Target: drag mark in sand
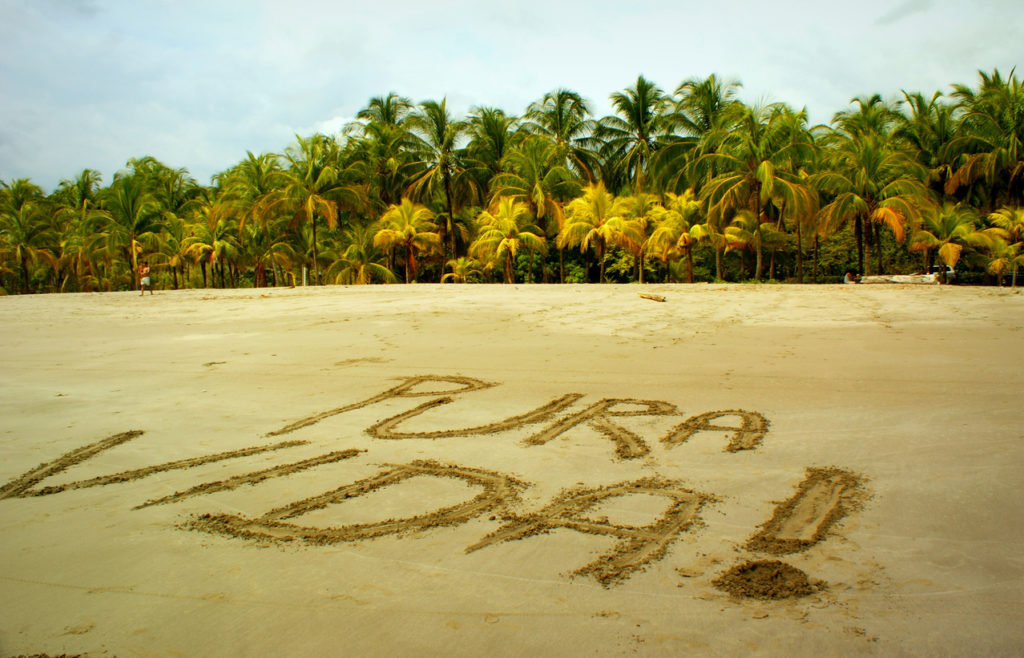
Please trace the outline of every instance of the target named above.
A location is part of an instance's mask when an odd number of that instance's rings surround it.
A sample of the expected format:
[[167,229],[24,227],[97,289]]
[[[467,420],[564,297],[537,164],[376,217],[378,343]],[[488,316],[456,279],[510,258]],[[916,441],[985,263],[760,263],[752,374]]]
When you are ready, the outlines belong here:
[[[739,409],[712,411],[691,417],[671,430],[668,435],[662,438],[662,442],[672,446],[683,444],[699,431],[729,431],[734,433],[724,451],[733,452],[741,450],[752,450],[758,446],[768,431],[770,424],[768,420],[758,412]],[[740,427],[726,426],[712,423],[726,416],[736,416],[740,421]]]
[[347,449],[332,452],[297,462],[282,465],[218,481],[200,484],[189,489],[156,499],[150,500],[133,508],[138,509],[154,505],[174,503],[193,496],[209,494],[221,491],[233,490],[243,486],[252,486],[271,478],[282,477],[324,464],[332,463],[352,458],[365,451],[357,449]]
[[746,549],[780,555],[804,550],[822,540],[830,528],[848,514],[860,508],[864,498],[862,477],[849,471],[833,467],[823,468],[808,468],[804,479],[793,496],[777,506],[772,516],[746,544]]
[[[677,414],[676,406],[667,402],[655,400],[619,399],[605,398],[587,408],[558,421],[541,431],[525,439],[524,443],[531,446],[542,445],[556,438],[570,429],[582,424],[588,424],[613,442],[616,447],[616,454],[623,459],[637,458],[648,454],[650,450],[645,441],[635,433],[611,421],[615,417],[638,416],[661,416]],[[612,410],[619,405],[637,405],[645,408],[617,411]]]
[[[596,488],[579,488],[563,491],[549,504],[537,512],[514,518],[497,530],[466,549],[467,553],[501,542],[517,540],[563,528],[575,530],[579,532],[617,537],[621,540],[606,554],[575,571],[574,575],[591,575],[603,586],[610,587],[620,582],[649,563],[663,557],[669,544],[680,534],[694,525],[701,506],[714,498],[683,488],[680,482],[653,477]],[[647,494],[669,498],[671,503],[663,515],[651,524],[644,526],[629,526],[610,523],[606,519],[594,520],[583,515],[587,510],[609,498],[633,494]]]
[[[495,511],[506,512],[509,506],[518,500],[518,492],[527,485],[509,476],[480,469],[441,464],[434,461],[417,461],[404,465],[388,465],[390,469],[376,475],[313,497],[308,498],[274,509],[255,519],[232,515],[202,515],[189,520],[183,528],[255,540],[274,541],[300,541],[316,545],[362,540],[392,534],[398,534],[460,524],[484,513]],[[386,519],[379,522],[332,527],[303,527],[285,521],[315,511],[418,476],[428,476],[460,479],[484,489],[470,500],[425,514],[399,519]]]
[[270,445],[254,447],[175,461],[69,483],[32,490],[33,486],[78,464],[88,460],[98,454],[127,442],[143,434],[140,429],[117,434],[68,452],[52,462],[46,462],[0,487],[0,499],[50,495],[67,490],[80,489],[130,481],[161,472],[191,468],[214,462],[274,451],[306,444],[306,441],[288,441]]
[[583,394],[567,394],[553,400],[529,412],[492,423],[471,428],[417,432],[398,432],[394,429],[401,423],[424,413],[429,410],[452,402],[454,398],[444,397],[426,402],[408,411],[401,413],[372,425],[366,431],[370,436],[382,439],[447,438],[499,433],[522,427],[529,424],[545,421],[582,398]]
[[[497,385],[477,379],[460,376],[443,376],[425,375],[405,378],[403,383],[368,399],[319,413],[311,415],[287,425],[277,430],[269,432],[267,436],[274,436],[286,434],[315,424],[329,417],[355,410],[392,398],[439,396],[464,393],[488,388]],[[460,385],[462,389],[433,391],[415,391],[415,387],[428,382],[440,382]]]

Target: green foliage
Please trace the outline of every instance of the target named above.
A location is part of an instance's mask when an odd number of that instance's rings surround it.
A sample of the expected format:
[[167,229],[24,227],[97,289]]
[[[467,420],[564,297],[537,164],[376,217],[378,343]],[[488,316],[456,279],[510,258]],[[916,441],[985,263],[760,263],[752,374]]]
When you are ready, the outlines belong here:
[[0,290],[23,292],[116,290],[135,287],[139,261],[148,260],[158,287],[289,285],[302,282],[377,283],[396,276],[408,281],[559,281],[575,282],[803,280],[834,281],[849,269],[912,272],[938,261],[956,264],[958,282],[1002,282],[1017,269],[1024,235],[1024,87],[1016,73],[980,72],[977,85],[954,84],[952,95],[903,92],[900,103],[885,102],[880,94],[856,99],[826,127],[808,127],[805,113],[779,103],[750,107],[735,98],[740,83],[711,77],[686,80],[671,95],[641,75],[631,87],[611,94],[612,116],[594,118],[586,101],[572,89],[555,89],[527,107],[521,117],[497,107],[476,107],[465,117],[454,116],[444,100],[418,103],[394,93],[371,99],[340,139],[321,135],[301,136],[283,153],[251,154],[215,176],[209,186],[149,156],[130,159],[107,186],[91,169],[61,182],[49,196],[28,180],[0,181]]

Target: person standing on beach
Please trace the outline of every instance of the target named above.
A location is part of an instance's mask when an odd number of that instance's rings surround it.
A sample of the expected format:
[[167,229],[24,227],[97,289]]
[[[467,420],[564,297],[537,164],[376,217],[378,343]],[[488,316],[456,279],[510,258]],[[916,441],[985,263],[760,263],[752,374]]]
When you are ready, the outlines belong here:
[[140,294],[144,296],[144,292],[148,287],[152,296],[153,293],[150,275],[150,268],[147,261],[143,261],[139,267],[140,283]]

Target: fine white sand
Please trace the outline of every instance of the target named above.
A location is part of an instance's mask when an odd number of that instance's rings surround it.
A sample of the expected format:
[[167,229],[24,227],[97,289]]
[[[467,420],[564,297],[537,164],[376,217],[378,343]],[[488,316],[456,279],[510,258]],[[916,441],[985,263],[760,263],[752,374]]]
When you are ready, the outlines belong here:
[[[19,296],[0,299],[0,486],[10,485],[0,504],[0,655],[44,653],[133,656],[382,655],[836,654],[1009,655],[1024,651],[1024,519],[1020,504],[1024,479],[1024,294],[1007,289],[930,286],[460,286],[419,285],[375,287]],[[465,552],[497,529],[549,506],[563,490],[589,490],[650,477],[702,500],[693,523],[672,534],[665,550],[609,586],[576,571],[613,553],[632,529],[655,526],[673,501],[654,492],[609,497],[573,515],[605,535],[565,527]],[[805,550],[769,556],[745,546],[814,468],[835,467],[862,479],[858,503]],[[274,511],[420,460],[518,480],[518,492],[442,526],[429,513],[466,502],[487,489],[467,479],[426,472],[277,518],[287,532],[335,534],[336,542],[273,541],[260,533]],[[711,583],[734,564],[774,558],[803,571],[822,588],[803,598],[773,601],[733,598]],[[771,426],[754,449],[726,452],[731,430],[704,431],[677,445],[659,440],[682,422],[704,412],[740,409],[762,415]],[[411,392],[438,393],[356,405],[415,377],[428,375],[494,383],[394,424],[389,431],[427,436],[377,439],[366,430],[463,385],[426,381]],[[362,452],[279,477],[137,509],[143,503],[194,487],[346,449]],[[285,441],[303,444],[88,486],[90,478]],[[582,395],[548,418],[483,434],[429,436],[518,416],[568,394]],[[606,399],[617,400],[597,422],[583,422],[537,445],[525,439]],[[248,538],[184,528],[204,515],[239,520],[255,535]],[[130,430],[145,432],[86,459],[67,453]],[[344,540],[346,531],[397,518],[394,534]],[[348,405],[356,407],[280,435],[267,435],[304,418]],[[640,439],[643,454],[625,459],[615,451],[626,430]],[[45,463],[76,463],[37,482],[18,478]],[[613,415],[652,409],[657,400],[676,415]],[[30,494],[74,482],[83,484],[44,495]],[[664,304],[641,298],[638,291],[664,295]],[[400,520],[427,519],[419,531]]]

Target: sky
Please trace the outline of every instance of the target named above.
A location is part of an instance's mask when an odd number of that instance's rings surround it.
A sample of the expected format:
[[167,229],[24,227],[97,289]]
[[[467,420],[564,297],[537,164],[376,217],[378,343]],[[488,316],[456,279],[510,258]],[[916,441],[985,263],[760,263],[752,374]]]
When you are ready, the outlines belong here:
[[101,172],[105,184],[131,158],[150,155],[174,168],[185,167],[201,183],[252,153],[281,152],[300,135],[338,132],[372,98],[393,91],[417,101],[446,98],[450,109],[461,116],[475,106],[495,106],[516,115],[547,92],[565,86],[588,98],[597,117],[612,113],[608,95],[634,85],[640,74],[671,94],[683,81],[713,74],[742,82],[740,98],[749,103],[781,101],[808,110],[812,123],[826,123],[858,96],[900,97],[900,90],[947,93],[954,82],[976,87],[979,70],[1008,72],[1024,60],[1024,2],[1013,0],[860,0],[856,2],[773,0],[608,2],[604,0],[332,0],[0,0],[0,181],[28,178],[48,192],[87,168]]

